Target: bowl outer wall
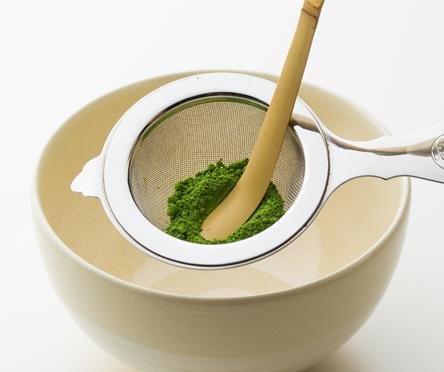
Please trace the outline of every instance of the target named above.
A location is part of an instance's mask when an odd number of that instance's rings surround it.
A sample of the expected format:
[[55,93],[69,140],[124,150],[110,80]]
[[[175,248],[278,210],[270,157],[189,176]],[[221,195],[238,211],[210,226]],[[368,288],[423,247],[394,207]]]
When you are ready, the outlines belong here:
[[[304,286],[272,294],[228,299],[217,299],[170,295],[143,288],[123,281],[99,270],[76,255],[61,241],[51,229],[38,202],[37,190],[32,194],[37,237],[47,271],[58,294],[80,326],[107,351],[126,362],[140,369],[162,371],[186,370],[195,371],[272,371],[301,370],[315,363],[339,347],[361,326],[371,313],[384,292],[396,265],[402,245],[408,213],[409,191],[406,184],[404,201],[391,227],[384,237],[356,261],[332,275]],[[161,78],[172,80],[195,72],[181,75],[173,75]]]

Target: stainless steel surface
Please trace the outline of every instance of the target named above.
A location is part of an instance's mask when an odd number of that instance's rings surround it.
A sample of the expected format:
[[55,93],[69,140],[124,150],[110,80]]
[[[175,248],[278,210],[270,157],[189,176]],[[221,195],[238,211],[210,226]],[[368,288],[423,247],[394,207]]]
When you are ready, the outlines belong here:
[[332,192],[343,183],[354,178],[366,176],[371,176],[388,179],[400,176],[408,176],[437,182],[444,183],[444,158],[442,138],[444,131],[444,125],[439,125],[420,132],[398,137],[385,136],[374,140],[362,142],[345,140],[333,134],[328,129],[322,128],[329,145],[329,150],[331,165],[331,172],[327,194]]
[[[110,133],[101,154],[86,164],[80,175],[73,181],[72,189],[85,195],[98,197],[114,226],[136,247],[147,253],[167,262],[186,267],[211,268],[231,267],[260,259],[284,247],[304,229],[316,213],[325,191],[328,174],[328,157],[326,145],[320,130],[306,129],[296,126],[288,131],[282,161],[275,175],[275,181],[279,184],[287,202],[285,215],[275,224],[261,233],[242,241],[221,245],[195,244],[177,239],[161,231],[165,224],[165,202],[175,182],[182,177],[184,172],[189,176],[208,165],[199,155],[200,150],[210,163],[221,157],[218,151],[233,156],[246,156],[255,139],[253,132],[258,129],[264,106],[270,102],[275,87],[274,83],[264,79],[244,74],[222,73],[209,73],[178,80],[159,89],[144,97],[126,112]],[[224,119],[219,107],[218,114],[223,121],[211,119],[212,133],[204,134],[212,141],[206,150],[206,144],[199,140],[205,132],[202,119],[193,118],[190,128],[174,118],[178,114],[186,115],[200,113],[209,118],[209,112],[199,111],[206,106],[193,105],[203,97],[225,99],[234,95],[237,101],[229,109],[234,113],[250,116],[248,123],[242,123],[233,115]],[[313,115],[300,99],[295,106],[295,113],[309,117]],[[150,205],[143,204],[143,194],[152,199],[150,193],[156,194],[155,202],[151,199]],[[176,151],[188,146],[186,140],[196,141],[184,154]],[[146,143],[152,135],[161,135],[157,140]],[[178,113],[168,117],[167,113],[178,108]],[[250,138],[242,138],[239,134],[249,134]],[[237,131],[240,142],[234,140]],[[145,181],[148,175],[151,183]],[[216,106],[222,104],[216,100]],[[228,133],[222,134],[228,128]]]
[[402,176],[408,176],[436,182],[444,183],[444,123],[419,132],[404,136],[386,136],[368,141],[350,141],[338,136],[325,127],[319,119],[312,117],[306,117],[295,114],[291,126],[299,126],[309,130],[316,130],[320,126],[328,146],[330,162],[330,172],[327,189],[323,202],[325,202],[329,195],[342,184],[354,178],[369,176],[387,179]]
[[147,95],[129,109],[112,130],[100,155],[86,164],[83,171],[72,183],[72,189],[85,195],[99,197],[108,216],[118,230],[137,248],[164,261],[181,266],[209,269],[237,266],[263,258],[281,249],[298,236],[312,221],[321,207],[336,188],[351,179],[366,176],[373,176],[386,179],[399,176],[411,176],[444,183],[444,125],[403,137],[383,137],[366,142],[349,141],[337,136],[326,128],[311,110],[300,99],[296,104],[274,179],[285,200],[286,212],[282,218],[266,230],[250,238],[221,246],[189,243],[170,236],[163,231],[168,221],[166,213],[166,200],[176,182],[201,170],[221,158],[228,162],[247,158],[264,115],[264,110],[271,99],[276,84],[267,80],[246,74],[210,73],[177,80]]

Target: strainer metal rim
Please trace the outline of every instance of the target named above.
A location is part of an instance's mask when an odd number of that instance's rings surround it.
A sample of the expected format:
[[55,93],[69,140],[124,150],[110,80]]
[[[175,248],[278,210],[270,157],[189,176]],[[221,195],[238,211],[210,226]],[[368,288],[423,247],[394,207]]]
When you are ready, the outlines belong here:
[[133,147],[142,131],[161,113],[179,102],[198,96],[226,93],[248,96],[268,104],[271,100],[276,84],[260,77],[237,73],[207,73],[184,78],[165,85],[142,98],[124,114],[110,133],[101,155],[103,170],[103,193],[100,197],[106,212],[114,224],[137,248],[157,258],[180,266],[205,268],[230,267],[257,260],[272,253],[288,244],[306,227],[315,215],[325,193],[329,170],[329,159],[327,146],[318,121],[309,108],[299,98],[293,112],[313,119],[316,130],[306,128],[296,125],[294,129],[302,147],[305,160],[305,173],[303,183],[298,197],[279,221],[259,234],[241,241],[219,245],[210,245],[190,243],[171,236],[154,226],[140,211],[133,198],[128,181],[128,176],[130,157]]

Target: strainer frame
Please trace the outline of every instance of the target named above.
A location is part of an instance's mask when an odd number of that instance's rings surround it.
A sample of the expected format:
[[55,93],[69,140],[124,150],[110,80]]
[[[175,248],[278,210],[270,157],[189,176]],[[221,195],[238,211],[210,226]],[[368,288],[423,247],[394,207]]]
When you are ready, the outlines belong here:
[[134,200],[128,180],[131,153],[141,133],[163,113],[179,103],[201,96],[227,94],[241,95],[269,105],[275,88],[275,83],[256,76],[238,73],[206,73],[180,79],[163,86],[143,97],[129,109],[119,120],[108,137],[101,154],[95,161],[95,166],[103,178],[101,183],[101,192],[95,192],[101,201],[108,216],[118,230],[136,247],[148,254],[166,262],[185,267],[206,269],[233,267],[258,260],[275,252],[288,244],[300,234],[316,215],[326,191],[330,165],[327,145],[323,133],[316,117],[299,98],[293,113],[310,118],[315,125],[309,128],[295,124],[293,128],[301,146],[305,162],[305,174],[299,195],[280,220],[262,232],[244,240],[231,243],[214,245],[190,243],[171,236],[154,225],[142,214]]

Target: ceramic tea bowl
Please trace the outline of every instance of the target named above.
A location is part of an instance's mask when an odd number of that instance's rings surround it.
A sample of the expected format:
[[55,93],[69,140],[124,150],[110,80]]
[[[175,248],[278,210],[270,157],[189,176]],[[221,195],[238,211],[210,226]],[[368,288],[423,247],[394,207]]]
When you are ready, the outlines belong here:
[[[110,224],[99,201],[70,192],[70,183],[87,160],[98,154],[109,131],[121,115],[139,98],[163,84],[193,72],[150,79],[115,91],[86,106],[67,121],[51,139],[44,150],[37,169],[33,195],[33,203],[37,236],[44,262],[55,289],[76,322],[106,351],[139,370],[159,371],[299,371],[311,366],[338,348],[354,334],[370,315],[386,289],[396,265],[403,241],[409,206],[409,182],[405,178],[386,181],[369,178],[356,179],[344,185],[331,197],[314,222],[297,240],[276,254],[254,264],[225,270],[200,271],[174,267],[145,255],[130,245]],[[323,89],[304,84],[300,94],[329,128],[345,138],[363,140],[380,136],[386,132],[378,121],[359,107]]]

